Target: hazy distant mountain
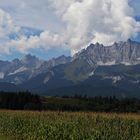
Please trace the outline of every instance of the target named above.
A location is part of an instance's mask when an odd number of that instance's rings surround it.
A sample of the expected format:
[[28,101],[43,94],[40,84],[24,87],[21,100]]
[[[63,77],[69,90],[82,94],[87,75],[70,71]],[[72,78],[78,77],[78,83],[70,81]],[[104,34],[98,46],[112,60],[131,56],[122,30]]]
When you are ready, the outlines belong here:
[[70,62],[71,60],[71,58],[69,57],[61,56],[57,58],[54,58],[48,61],[41,60],[38,58],[29,54],[25,56],[20,60],[18,59],[14,59],[14,60],[10,62],[8,61],[0,61],[0,81],[8,82],[16,84],[21,84],[21,83],[30,79],[41,73],[47,72],[49,69],[60,64],[64,64]]
[[38,93],[45,93],[51,95],[61,95],[86,94],[91,96],[100,95],[104,96],[109,95],[115,95],[123,97],[128,96],[140,97],[140,47],[140,43],[129,40],[127,42],[123,42],[115,43],[111,46],[104,46],[98,43],[96,44],[92,44],[85,49],[78,53],[73,56],[73,58],[69,57],[62,56],[57,58],[54,58],[48,61],[40,60],[34,56],[27,55],[20,60],[16,59],[11,62],[7,62],[0,61],[0,73],[1,81],[4,81],[17,84],[22,88],[31,90]]

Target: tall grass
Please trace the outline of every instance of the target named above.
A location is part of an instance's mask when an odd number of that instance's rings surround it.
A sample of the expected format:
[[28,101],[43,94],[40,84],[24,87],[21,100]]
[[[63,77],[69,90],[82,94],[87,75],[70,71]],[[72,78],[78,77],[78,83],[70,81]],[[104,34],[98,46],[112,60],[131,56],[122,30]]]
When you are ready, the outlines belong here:
[[0,111],[0,135],[5,135],[9,136],[15,140],[140,140],[140,117],[139,115],[131,114],[122,114],[118,115],[116,114],[94,113],[88,113],[81,112],[77,113],[63,112],[32,112],[12,111]]

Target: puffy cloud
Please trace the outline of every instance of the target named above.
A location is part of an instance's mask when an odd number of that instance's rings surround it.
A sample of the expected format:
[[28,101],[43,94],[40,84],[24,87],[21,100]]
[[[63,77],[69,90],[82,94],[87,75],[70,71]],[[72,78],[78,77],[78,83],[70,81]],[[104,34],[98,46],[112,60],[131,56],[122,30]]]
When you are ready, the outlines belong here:
[[[132,8],[128,3],[128,0],[99,0],[84,0],[49,0],[50,6],[55,13],[58,18],[62,22],[64,26],[62,30],[57,33],[48,30],[43,32],[38,36],[33,36],[27,37],[18,33],[18,38],[7,41],[2,46],[7,46],[6,49],[7,53],[11,48],[13,48],[21,52],[25,52],[33,48],[43,48],[47,50],[51,48],[59,47],[66,48],[71,50],[72,54],[86,47],[88,44],[97,42],[102,43],[105,45],[109,45],[116,41],[126,40],[131,37],[136,36],[140,29],[140,23],[134,19],[134,12]],[[2,11],[2,14],[0,11],[0,17],[3,17],[3,20],[0,20],[0,30],[4,30],[3,25],[6,26],[7,32],[2,31],[3,37],[8,35],[12,30],[15,32],[17,31],[17,27],[13,23],[13,21],[10,16]]]
[[8,13],[1,9],[0,10],[0,54],[7,54],[11,53],[12,50],[21,51],[19,52],[24,53],[31,49],[38,48],[42,48],[46,50],[60,46],[63,44],[63,48],[64,46],[64,36],[63,38],[61,34],[61,36],[57,34],[47,31],[41,32],[40,35],[33,35],[27,36],[21,31],[22,29],[21,27],[16,25],[13,19]]
[[9,41],[9,35],[13,33],[17,33],[19,31],[20,27],[16,26],[13,21],[10,15],[1,9],[0,10],[0,48],[1,52],[0,53],[8,53],[10,52],[10,48],[4,44]]
[[16,26],[15,26],[13,21],[10,15],[2,10],[1,8],[0,11],[0,40],[7,38],[8,35],[13,32],[18,32],[19,28]]
[[46,50],[50,49],[51,48],[55,48],[59,46],[60,48],[63,47],[64,47],[64,42],[63,37],[58,35],[59,34],[51,34],[50,32],[46,31],[42,32],[39,36],[30,36],[29,38],[25,36],[20,36],[18,39],[9,41],[6,46],[12,47],[17,49],[18,50],[23,53],[28,51],[30,49],[38,48],[42,48]]
[[113,43],[115,41],[126,40],[131,37],[136,35],[139,30],[140,32],[140,23],[135,21],[133,13],[133,9],[128,5],[128,0],[100,0],[100,2],[97,0],[71,0],[73,1],[65,0],[58,0],[52,2],[53,5],[57,11],[57,13],[67,25],[67,29],[66,33],[68,37],[68,43],[71,48],[72,52],[78,51],[82,48],[84,48],[87,44],[95,42],[99,42],[104,44],[105,45],[109,45]]

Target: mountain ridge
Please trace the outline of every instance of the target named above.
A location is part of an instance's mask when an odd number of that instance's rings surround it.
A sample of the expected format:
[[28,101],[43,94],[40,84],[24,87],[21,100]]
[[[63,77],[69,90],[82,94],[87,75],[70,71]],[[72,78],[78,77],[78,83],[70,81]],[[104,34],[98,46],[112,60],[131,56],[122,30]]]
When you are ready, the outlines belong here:
[[[83,50],[79,53],[74,56],[74,60],[75,59],[79,57],[83,57],[83,54],[86,58],[86,56],[90,57],[90,56],[94,57],[92,59],[96,60],[97,65],[109,65],[120,64],[120,63],[128,65],[139,64],[140,62],[140,43],[129,39],[125,42],[122,42],[122,41],[118,43],[115,42],[114,44],[109,46],[105,46],[102,44],[97,43],[95,44],[90,44],[87,48]],[[88,59],[87,57],[86,59]]]
[[[87,48],[76,54],[72,57],[61,56],[57,58],[53,58],[47,61],[38,59],[34,56],[28,55],[21,59],[22,60],[16,59],[11,62],[4,63],[0,61],[0,72],[1,82],[7,82],[16,84],[22,88],[30,90],[34,92],[50,95],[50,94],[54,95],[56,94],[60,95],[64,94],[64,90],[69,96],[71,90],[71,94],[86,94],[90,96],[100,95],[103,96],[103,92],[106,95],[116,95],[124,97],[125,96],[140,97],[139,93],[140,89],[140,43],[131,40],[127,40],[129,41],[116,43],[110,46],[105,46],[98,43],[89,45]],[[4,70],[10,65],[8,64],[13,65],[9,69],[14,71],[8,75],[8,70],[5,77],[2,72],[3,68]]]
[[53,59],[46,61],[48,60],[42,60],[38,58],[37,57],[30,54],[28,54],[19,59],[18,58],[11,61],[0,61],[0,81],[8,82],[16,84],[19,84],[39,74],[39,73],[43,73],[50,69],[51,68],[55,66],[60,64],[64,64],[71,61],[71,57],[61,56],[57,58],[51,58]]

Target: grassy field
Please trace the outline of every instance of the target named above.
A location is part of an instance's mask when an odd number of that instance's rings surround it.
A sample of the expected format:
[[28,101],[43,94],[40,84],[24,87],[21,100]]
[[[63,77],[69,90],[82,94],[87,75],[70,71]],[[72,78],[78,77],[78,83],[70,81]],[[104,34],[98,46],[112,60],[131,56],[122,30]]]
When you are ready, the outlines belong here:
[[4,136],[0,136],[0,140],[12,140],[14,139]]
[[136,114],[116,114],[94,113],[78,112],[74,113],[70,112],[36,112],[14,111],[0,111],[0,135],[3,136],[9,136],[12,138],[10,139],[5,137],[5,138],[0,137],[0,140],[140,140],[140,115]]

